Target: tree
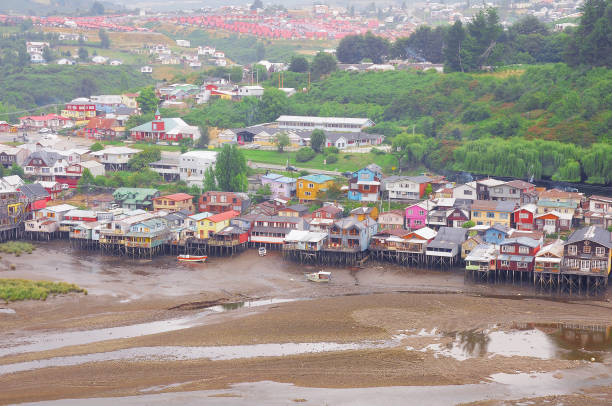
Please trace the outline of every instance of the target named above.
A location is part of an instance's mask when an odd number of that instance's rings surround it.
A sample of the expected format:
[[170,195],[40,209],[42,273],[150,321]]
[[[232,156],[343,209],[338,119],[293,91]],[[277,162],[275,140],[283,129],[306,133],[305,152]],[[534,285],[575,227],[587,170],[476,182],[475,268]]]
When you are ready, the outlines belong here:
[[89,54],[86,48],[82,47],[81,46],[78,50],[78,57],[80,61],[87,61],[89,58]]
[[462,228],[470,228],[475,226],[475,222],[471,220],[468,220],[462,224]]
[[204,176],[203,189],[205,192],[208,191],[213,191],[217,189],[217,186],[215,178],[215,174],[214,170],[212,166],[211,166],[206,169]]
[[319,52],[314,58],[311,67],[311,72],[315,79],[319,78],[323,75],[331,73],[337,69],[337,63],[336,59],[333,55],[323,52]]
[[243,79],[243,68],[239,66],[235,66],[231,68],[229,73],[231,82],[236,83],[241,82]]
[[208,128],[207,126],[199,126],[200,133],[200,137],[197,140],[194,146],[197,149],[207,149],[210,139]]
[[291,145],[291,143],[289,137],[285,132],[280,132],[282,133],[277,134],[275,138],[275,144],[277,145],[277,149],[280,153],[284,152],[284,148],[285,148]]
[[258,64],[256,64],[252,66],[254,77],[258,82],[267,80],[268,76],[268,71],[266,67],[262,65]]
[[340,199],[342,196],[342,191],[340,186],[335,182],[330,185],[321,197],[328,201],[334,201]]
[[359,63],[364,58],[365,50],[365,44],[362,35],[350,35],[343,38],[340,42],[336,49],[336,55],[339,61],[343,63]]
[[222,191],[239,192],[245,192],[248,186],[247,175],[247,165],[246,160],[243,154],[236,145],[232,145],[226,144],[218,154],[215,169],[215,175],[217,182],[217,188]]
[[97,1],[95,1],[92,5],[90,11],[91,14],[94,15],[104,15],[105,11],[104,5]]
[[100,29],[99,31],[100,45],[101,48],[107,49],[109,48],[111,44],[110,39],[108,34],[105,29]]
[[251,4],[250,9],[252,10],[263,9],[264,7],[263,2],[260,0],[256,0]]
[[582,14],[579,25],[573,34],[568,44],[566,51],[566,60],[570,65],[575,66],[582,64],[588,65],[612,67],[612,0],[586,0],[581,8]]
[[421,197],[424,197],[428,198],[432,195],[433,191],[432,185],[428,183],[424,191],[424,196]]
[[318,153],[321,153],[324,147],[325,147],[326,137],[324,131],[323,131],[319,129],[316,129],[312,131],[310,141],[310,145],[312,149]]
[[293,56],[292,58],[288,69],[292,72],[303,73],[308,71],[309,69],[309,65],[308,61],[305,57],[301,56]]
[[89,169],[85,168],[77,184],[77,188],[80,193],[88,192],[91,190],[91,186],[94,185],[94,178]]
[[299,150],[298,151],[296,155],[296,160],[299,162],[306,162],[311,160],[315,157],[316,153],[315,152],[312,148],[308,147],[304,147]]
[[90,149],[92,152],[96,152],[104,149],[104,146],[99,142],[95,142],[97,143],[92,144],[90,148]]
[[464,71],[461,59],[462,45],[466,35],[464,28],[460,20],[457,20],[451,27],[447,33],[445,40],[444,54],[445,64],[445,70],[452,71]]
[[161,160],[161,151],[158,147],[152,146],[148,146],[142,151],[134,155],[128,162],[128,166],[131,171],[140,171],[146,168],[148,168],[148,164],[157,161]]
[[145,114],[152,113],[156,111],[158,104],[158,99],[153,88],[154,87],[147,87],[142,90],[136,100],[140,108],[142,113]]
[[254,196],[254,200],[258,203],[269,200],[269,199],[272,194],[272,192],[269,183],[258,188]]
[[25,174],[23,168],[15,163],[13,163],[10,168],[9,174],[12,175],[16,175],[22,177],[20,178],[24,178]]
[[260,120],[266,122],[270,122],[276,119],[287,111],[288,100],[286,94],[281,90],[274,88],[267,88],[257,106],[255,106]]
[[55,58],[54,54],[53,53],[49,47],[45,47],[43,50],[43,54],[42,55],[43,57],[46,62],[50,62],[54,60]]

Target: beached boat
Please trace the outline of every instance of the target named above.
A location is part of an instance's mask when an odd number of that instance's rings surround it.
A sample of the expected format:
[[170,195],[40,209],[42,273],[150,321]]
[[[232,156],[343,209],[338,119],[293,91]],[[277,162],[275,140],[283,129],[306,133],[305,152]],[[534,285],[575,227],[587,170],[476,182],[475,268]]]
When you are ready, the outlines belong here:
[[186,255],[180,255],[177,257],[178,261],[183,262],[191,262],[195,263],[200,262],[205,262],[207,258],[207,256],[200,256],[190,255],[184,254]]
[[331,279],[331,272],[322,271],[318,271],[320,272],[308,273],[305,274],[306,278],[310,281],[317,282],[329,282]]
[[264,247],[260,247],[258,251],[259,256],[266,256],[267,252],[266,248]]

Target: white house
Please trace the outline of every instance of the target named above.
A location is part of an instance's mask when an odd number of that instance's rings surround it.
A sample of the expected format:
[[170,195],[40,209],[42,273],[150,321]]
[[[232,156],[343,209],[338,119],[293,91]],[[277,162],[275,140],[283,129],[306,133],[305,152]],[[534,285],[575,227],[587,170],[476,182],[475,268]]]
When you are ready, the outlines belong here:
[[217,151],[189,151],[179,156],[179,176],[180,180],[184,181],[190,186],[194,185],[201,186],[203,183],[205,173],[208,168],[215,166],[217,155]]
[[477,200],[476,186],[476,182],[468,182],[468,183],[457,186],[453,188],[452,193],[453,191],[452,197],[456,199],[473,200]]
[[225,66],[227,65],[227,61],[225,59],[221,58],[215,60],[215,65],[220,66]]
[[92,62],[93,62],[96,64],[104,64],[106,63],[108,59],[100,55],[97,55],[92,58]]
[[238,96],[241,97],[246,97],[250,96],[257,97],[259,98],[263,96],[264,92],[264,88],[260,86],[241,86],[238,90]]
[[145,74],[149,74],[153,72],[153,70],[151,66],[143,66],[140,71]]
[[177,39],[176,42],[177,46],[184,47],[190,48],[190,41],[188,40]]
[[216,50],[214,47],[204,46],[205,47],[199,46],[198,47],[198,55],[210,56],[214,55],[214,54]]
[[59,65],[74,65],[75,63],[75,61],[66,58],[62,58],[55,62]]
[[46,62],[42,55],[43,54],[40,54],[34,53],[30,55],[31,62],[34,63],[42,63]]
[[431,181],[431,178],[424,176],[399,176],[395,175],[383,179],[382,191],[387,191],[390,199],[408,199],[413,200],[421,198],[424,189],[424,185]]
[[127,147],[112,147],[91,153],[91,155],[98,158],[102,164],[104,164],[106,170],[113,171],[123,170],[127,169],[127,165],[130,158],[131,158],[141,150],[139,150]]
[[113,60],[109,63],[111,67],[112,66],[119,66],[123,64],[123,62],[119,60]]
[[47,42],[26,42],[26,52],[29,54],[42,54],[45,48],[51,47],[49,46],[51,45]]
[[310,130],[319,129],[330,131],[353,132],[359,132],[363,129],[375,125],[372,121],[367,118],[324,117],[310,116],[295,116],[281,115],[276,121],[279,128],[292,129],[306,129]]
[[225,58],[225,53],[221,51],[216,51],[213,53],[213,57],[216,58]]

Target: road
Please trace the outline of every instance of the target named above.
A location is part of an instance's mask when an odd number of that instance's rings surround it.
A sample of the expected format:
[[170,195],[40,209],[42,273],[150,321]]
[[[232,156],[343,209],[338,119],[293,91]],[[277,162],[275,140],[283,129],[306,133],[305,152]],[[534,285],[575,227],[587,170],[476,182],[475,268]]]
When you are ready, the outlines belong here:
[[[279,165],[249,161],[248,166],[254,169],[266,169],[280,171],[286,171],[286,167],[283,165]],[[304,170],[314,174],[323,174],[331,176],[342,176],[342,173],[338,171],[325,170],[309,168],[296,167],[297,170],[300,171]]]

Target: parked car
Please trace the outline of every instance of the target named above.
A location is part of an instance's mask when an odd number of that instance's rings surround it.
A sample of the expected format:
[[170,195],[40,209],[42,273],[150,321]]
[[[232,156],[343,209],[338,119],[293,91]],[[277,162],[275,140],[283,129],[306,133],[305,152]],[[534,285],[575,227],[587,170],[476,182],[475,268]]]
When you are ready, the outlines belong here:
[[42,128],[38,131],[40,134],[44,134],[52,132],[52,130],[48,128]]
[[299,170],[295,167],[290,165],[289,164],[286,168],[287,171],[293,171],[297,172]]
[[343,172],[342,175],[343,176],[347,178],[351,178],[353,174],[352,172],[346,171],[347,172]]

